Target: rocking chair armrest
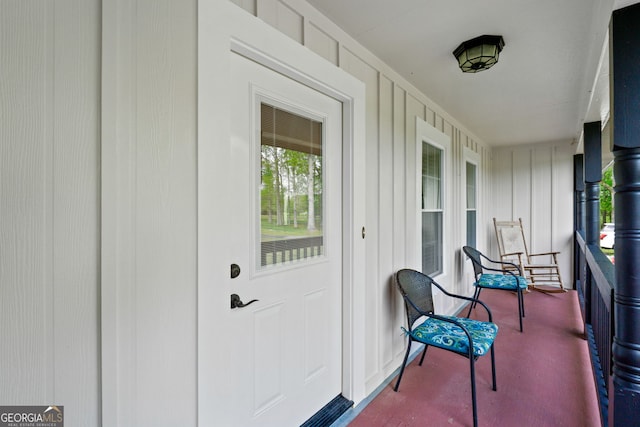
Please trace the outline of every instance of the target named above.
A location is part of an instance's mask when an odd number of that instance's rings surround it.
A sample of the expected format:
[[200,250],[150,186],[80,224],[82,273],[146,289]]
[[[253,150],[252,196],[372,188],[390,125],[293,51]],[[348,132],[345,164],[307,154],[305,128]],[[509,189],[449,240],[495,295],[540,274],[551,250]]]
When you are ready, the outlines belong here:
[[514,252],[512,253],[506,253],[501,255],[501,258],[509,256],[512,256],[517,255],[519,257],[523,256],[525,254],[522,252]]
[[538,253],[533,254],[529,254],[530,257],[537,256],[554,255],[556,255],[560,253],[559,251],[554,251],[550,252]]

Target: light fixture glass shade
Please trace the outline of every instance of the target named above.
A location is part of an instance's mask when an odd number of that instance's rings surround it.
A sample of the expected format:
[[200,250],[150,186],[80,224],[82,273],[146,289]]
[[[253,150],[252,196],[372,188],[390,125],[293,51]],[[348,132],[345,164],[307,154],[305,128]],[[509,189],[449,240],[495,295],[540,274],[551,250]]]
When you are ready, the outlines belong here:
[[460,69],[466,73],[474,73],[489,69],[498,62],[500,52],[504,46],[504,41],[502,36],[483,35],[479,37],[466,41],[459,45],[453,52],[458,62]]

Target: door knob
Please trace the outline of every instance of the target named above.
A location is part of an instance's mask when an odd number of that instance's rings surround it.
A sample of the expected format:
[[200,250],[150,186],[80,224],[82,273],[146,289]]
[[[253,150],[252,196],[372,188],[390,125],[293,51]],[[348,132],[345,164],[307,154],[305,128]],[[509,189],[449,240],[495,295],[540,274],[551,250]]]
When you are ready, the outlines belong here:
[[238,294],[231,294],[231,309],[245,307],[259,300],[255,299],[254,299],[245,304],[241,300]]

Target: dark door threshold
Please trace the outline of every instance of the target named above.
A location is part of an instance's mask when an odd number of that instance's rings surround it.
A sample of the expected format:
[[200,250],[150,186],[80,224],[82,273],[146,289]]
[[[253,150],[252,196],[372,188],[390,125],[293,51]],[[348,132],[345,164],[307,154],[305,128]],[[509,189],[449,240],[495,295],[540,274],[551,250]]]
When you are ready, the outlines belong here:
[[353,401],[348,400],[341,395],[338,395],[314,415],[302,424],[300,427],[325,427],[329,426],[341,416],[346,411],[353,406]]

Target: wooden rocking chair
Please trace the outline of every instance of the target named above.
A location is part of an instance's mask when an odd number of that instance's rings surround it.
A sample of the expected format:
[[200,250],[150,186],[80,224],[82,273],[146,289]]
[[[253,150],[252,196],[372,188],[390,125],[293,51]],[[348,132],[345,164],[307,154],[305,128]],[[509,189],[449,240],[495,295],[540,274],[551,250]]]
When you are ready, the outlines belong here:
[[[517,221],[498,221],[493,217],[494,225],[501,261],[506,262],[514,263],[520,266],[525,275],[529,284],[530,289],[546,292],[566,292],[561,277],[557,257],[560,252],[529,253],[525,237],[521,218]],[[546,257],[547,263],[541,263],[533,262],[533,258]]]

